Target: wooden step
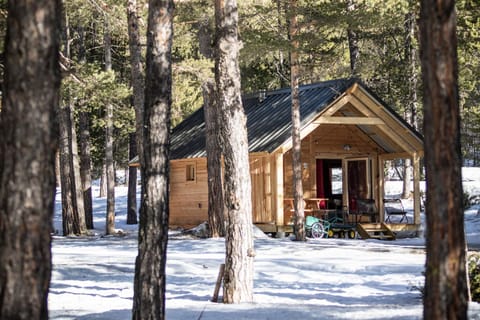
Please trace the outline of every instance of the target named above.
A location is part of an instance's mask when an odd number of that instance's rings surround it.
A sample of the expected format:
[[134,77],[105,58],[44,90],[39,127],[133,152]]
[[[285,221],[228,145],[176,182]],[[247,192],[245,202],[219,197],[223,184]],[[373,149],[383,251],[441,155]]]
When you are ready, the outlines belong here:
[[359,235],[364,239],[369,239],[390,240],[395,240],[395,235],[391,229],[387,225],[383,223],[367,223],[363,224],[358,224],[356,228]]

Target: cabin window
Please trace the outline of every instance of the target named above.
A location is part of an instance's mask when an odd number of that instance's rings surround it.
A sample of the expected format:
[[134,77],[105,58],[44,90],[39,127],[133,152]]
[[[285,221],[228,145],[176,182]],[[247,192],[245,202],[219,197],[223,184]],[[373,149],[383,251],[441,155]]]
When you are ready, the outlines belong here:
[[196,169],[195,164],[187,164],[186,167],[186,181],[188,182],[195,181],[196,179]]

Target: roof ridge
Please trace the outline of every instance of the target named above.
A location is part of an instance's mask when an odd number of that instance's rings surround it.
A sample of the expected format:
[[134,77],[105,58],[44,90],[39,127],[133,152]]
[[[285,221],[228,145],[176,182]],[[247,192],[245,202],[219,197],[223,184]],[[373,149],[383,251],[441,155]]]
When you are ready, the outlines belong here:
[[[355,82],[361,83],[359,79],[355,77],[350,77],[352,78],[347,78],[333,79],[305,84],[299,86],[300,91],[330,86],[333,84],[339,84],[339,83],[351,85]],[[249,99],[274,95],[283,94],[291,91],[291,87],[285,87],[276,89],[268,90],[261,90],[249,93],[242,95],[244,99]]]

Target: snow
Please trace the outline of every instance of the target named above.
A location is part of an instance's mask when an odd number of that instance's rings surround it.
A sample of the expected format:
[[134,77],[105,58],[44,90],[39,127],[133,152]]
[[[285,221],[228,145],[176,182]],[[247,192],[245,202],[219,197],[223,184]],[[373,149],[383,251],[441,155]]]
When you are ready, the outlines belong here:
[[[211,302],[220,264],[224,262],[224,239],[198,239],[172,230],[169,238],[167,265],[166,316],[169,320],[198,319],[207,320],[310,319],[422,319],[423,307],[419,287],[423,286],[424,278],[425,251],[423,238],[406,238],[390,241],[343,239],[310,239],[304,243],[292,241],[288,238],[278,239],[267,237],[256,230],[255,235],[254,302],[234,305]],[[98,190],[94,189],[95,235],[87,238],[54,236],[52,248],[53,256],[53,268],[49,299],[50,319],[131,319],[134,271],[137,252],[137,225],[126,225],[127,187],[116,187],[116,227],[125,231],[125,236],[104,236],[106,198],[97,198]],[[465,211],[465,225],[469,246],[480,250],[480,204]],[[480,194],[480,168],[470,168],[464,170],[464,188],[469,190],[471,195]],[[61,235],[61,197],[57,192],[54,226]],[[392,196],[401,193],[401,183],[397,181],[387,182],[387,193]],[[471,303],[469,307],[469,319],[480,319],[480,303]],[[404,206],[411,211],[412,201],[404,201]]]

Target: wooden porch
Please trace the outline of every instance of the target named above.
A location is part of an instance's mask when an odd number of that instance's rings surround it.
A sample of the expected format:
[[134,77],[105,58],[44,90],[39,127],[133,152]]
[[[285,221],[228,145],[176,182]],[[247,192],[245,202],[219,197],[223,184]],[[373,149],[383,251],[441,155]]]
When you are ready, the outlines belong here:
[[[404,230],[414,232],[419,230],[421,221],[420,214],[420,160],[423,155],[423,142],[411,129],[371,96],[359,86],[354,86],[302,128],[301,132],[302,144],[301,152],[304,199],[323,199],[331,207],[335,201],[336,207],[351,212],[355,210],[355,200],[360,199],[373,199],[378,211],[378,218],[376,222],[385,226],[394,233]],[[268,173],[264,176],[270,178],[267,188],[264,179],[252,178],[252,190],[267,190],[272,200],[260,205],[258,198],[254,195],[254,221],[264,232],[291,232],[290,220],[292,213],[292,205],[288,203],[293,197],[291,142],[289,139],[273,152],[264,155],[263,164],[268,163]],[[384,203],[385,193],[385,166],[387,162],[396,159],[411,159],[413,171],[413,184],[412,193],[414,201],[413,218],[409,224],[386,223]],[[312,214],[311,209],[306,202],[306,215]],[[261,211],[265,212],[261,217],[256,214]],[[270,216],[264,208],[272,210]]]

